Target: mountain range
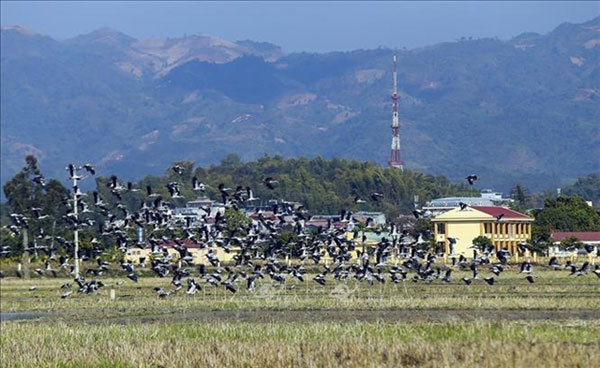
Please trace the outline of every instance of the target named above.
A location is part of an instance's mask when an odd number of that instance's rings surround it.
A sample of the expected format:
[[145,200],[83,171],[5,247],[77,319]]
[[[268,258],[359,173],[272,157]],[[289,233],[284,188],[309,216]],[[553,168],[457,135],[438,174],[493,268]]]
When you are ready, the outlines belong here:
[[45,174],[62,179],[66,162],[95,162],[103,175],[115,174],[133,181],[149,174],[160,174],[173,161],[190,160],[202,165],[214,164],[230,153],[238,153],[245,161],[269,154],[354,158],[386,165],[391,142],[392,54],[398,57],[402,154],[406,168],[460,180],[468,174],[478,173],[480,186],[506,191],[517,181],[535,190],[568,184],[579,176],[600,171],[600,17],[581,24],[562,24],[548,34],[524,33],[509,40],[465,38],[418,49],[379,49],[342,52],[285,54],[278,45],[247,40],[234,42],[206,35],[187,35],[180,38],[139,40],[108,28],[60,41],[19,26],[1,27],[1,127],[2,183],[22,167],[25,154],[35,154]]

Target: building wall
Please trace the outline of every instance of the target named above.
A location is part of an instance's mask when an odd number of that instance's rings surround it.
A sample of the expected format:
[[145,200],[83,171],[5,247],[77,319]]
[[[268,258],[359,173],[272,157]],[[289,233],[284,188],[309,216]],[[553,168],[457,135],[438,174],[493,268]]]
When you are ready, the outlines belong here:
[[452,237],[457,239],[454,248],[455,254],[462,254],[466,256],[471,256],[473,252],[471,248],[473,239],[481,235],[481,232],[479,222],[450,222],[446,224],[447,236]]
[[[150,263],[151,248],[144,249],[132,248],[128,254],[126,254],[125,259],[133,262],[134,263],[138,263],[140,257],[146,257],[146,264]],[[188,248],[194,258],[193,261],[196,264],[209,264],[206,254],[208,253],[208,248],[201,249],[197,248]],[[216,253],[217,258],[222,262],[228,262],[232,261],[233,257],[238,253],[238,249],[234,249],[229,253],[225,252],[222,248],[212,248]],[[172,248],[168,248],[168,252],[174,260],[179,260],[179,252]]]
[[[494,221],[484,220],[465,220],[463,221],[454,221],[438,222],[434,223],[434,231],[436,240],[439,244],[443,244],[446,252],[450,252],[448,237],[457,238],[457,240],[454,251],[458,254],[462,254],[466,256],[472,256],[472,240],[477,237],[482,235],[491,239],[496,250],[507,249],[514,254],[519,243],[524,242],[529,242],[531,238],[531,223],[519,221],[507,221],[499,223]],[[440,227],[443,223],[444,231],[440,231]]]

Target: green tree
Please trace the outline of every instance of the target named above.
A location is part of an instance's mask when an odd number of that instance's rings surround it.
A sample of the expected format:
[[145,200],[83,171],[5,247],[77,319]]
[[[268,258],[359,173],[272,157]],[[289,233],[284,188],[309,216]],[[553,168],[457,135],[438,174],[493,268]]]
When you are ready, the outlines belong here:
[[591,174],[584,177],[579,177],[574,184],[564,187],[562,191],[565,195],[579,196],[585,199],[585,200],[592,201],[595,207],[600,209],[600,174]]
[[550,230],[550,226],[544,226],[539,225],[534,222],[531,228],[531,242],[535,244],[548,244],[552,242],[552,237],[551,239],[552,231]]
[[473,239],[472,243],[475,248],[481,251],[482,250],[486,247],[493,245],[491,239],[485,236],[479,236]]
[[524,212],[530,205],[530,199],[531,197],[527,189],[518,182],[513,188],[510,193],[511,197],[515,202],[515,210],[520,212]]
[[31,208],[36,206],[42,202],[43,196],[42,186],[32,181],[34,177],[41,174],[37,166],[37,159],[32,155],[28,155],[25,159],[26,163],[25,167],[3,186],[3,189],[9,205],[11,209],[17,213],[27,215],[31,215]]
[[541,227],[546,227],[553,231],[600,231],[600,215],[580,197],[562,195],[555,198],[546,199],[544,208],[535,214],[535,225]]
[[42,186],[32,180],[41,174],[37,166],[37,159],[32,155],[28,155],[25,159],[26,163],[25,167],[3,186],[3,188],[8,204],[13,211],[28,218],[29,222],[28,228],[21,228],[22,238],[22,243],[24,271],[25,278],[29,278],[29,252],[26,250],[29,245],[29,231],[36,232],[38,230],[36,221],[32,219],[32,208],[37,206],[43,202],[43,195]]
[[559,246],[560,249],[565,250],[572,250],[581,248],[584,244],[576,237],[572,236],[564,238],[560,243]]
[[247,234],[247,230],[251,223],[251,221],[245,214],[238,210],[231,208],[226,208],[224,213],[226,228],[226,232],[229,237],[239,236],[243,237]]

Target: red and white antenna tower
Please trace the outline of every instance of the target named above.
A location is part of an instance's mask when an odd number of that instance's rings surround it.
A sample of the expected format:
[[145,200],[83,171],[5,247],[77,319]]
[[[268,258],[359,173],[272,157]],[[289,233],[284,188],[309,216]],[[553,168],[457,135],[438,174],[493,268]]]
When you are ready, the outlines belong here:
[[403,161],[401,160],[400,149],[399,129],[398,106],[398,101],[399,97],[397,85],[397,59],[395,55],[393,57],[393,84],[394,88],[393,92],[391,96],[393,103],[392,135],[392,141],[389,165],[403,170]]

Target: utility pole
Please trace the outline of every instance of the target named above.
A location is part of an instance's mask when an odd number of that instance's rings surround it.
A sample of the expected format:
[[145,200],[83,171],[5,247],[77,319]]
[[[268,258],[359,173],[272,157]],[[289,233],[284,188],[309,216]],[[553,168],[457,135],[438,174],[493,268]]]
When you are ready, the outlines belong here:
[[26,227],[23,232],[23,239],[22,243],[24,252],[22,258],[24,279],[29,279],[30,277],[30,264],[29,266],[30,259],[28,239],[28,230]]
[[72,176],[74,197],[73,196],[74,206],[74,215],[75,219],[74,236],[74,264],[75,278],[79,278],[79,259],[78,252],[79,248],[78,243],[78,214],[77,191],[78,188],[77,183],[78,179],[76,173],[76,167],[74,170],[75,175]]
[[73,164],[69,164],[66,169],[69,171],[70,179],[72,180],[73,190],[73,199],[74,231],[74,268],[75,278],[79,278],[80,274],[79,273],[80,270],[79,265],[79,257],[78,253],[79,249],[79,244],[78,231],[79,227],[78,208],[78,197],[79,193],[78,181],[85,178],[77,175],[77,170],[85,169],[93,175],[95,174],[95,170],[90,164],[86,164],[82,166],[77,166]]

